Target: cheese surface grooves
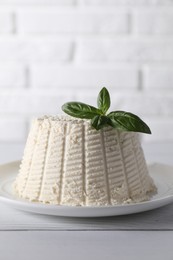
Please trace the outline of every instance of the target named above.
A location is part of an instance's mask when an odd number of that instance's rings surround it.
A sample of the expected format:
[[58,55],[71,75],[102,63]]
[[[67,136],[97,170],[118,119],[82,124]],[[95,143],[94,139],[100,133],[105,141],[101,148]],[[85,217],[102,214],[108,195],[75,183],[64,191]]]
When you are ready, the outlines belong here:
[[99,206],[138,202],[147,200],[156,192],[156,188],[148,172],[141,144],[137,133],[119,131],[110,127],[106,127],[98,131],[92,128],[88,120],[76,119],[64,116],[44,116],[44,117],[33,120],[30,132],[26,144],[23,158],[20,166],[20,170],[13,186],[15,194],[22,198],[32,201],[36,201],[60,205],[87,206]]

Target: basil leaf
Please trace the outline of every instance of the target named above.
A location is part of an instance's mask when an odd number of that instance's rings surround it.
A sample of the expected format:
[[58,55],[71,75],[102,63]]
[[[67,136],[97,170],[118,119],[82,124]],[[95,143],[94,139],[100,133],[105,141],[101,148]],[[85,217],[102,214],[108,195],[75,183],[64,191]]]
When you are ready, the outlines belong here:
[[102,88],[98,96],[97,101],[98,108],[101,110],[104,115],[105,115],[110,106],[110,96],[108,91],[105,87],[103,88]]
[[147,124],[143,121],[137,116],[131,113],[122,111],[114,111],[107,115],[111,120],[111,122],[108,122],[109,124],[115,128],[117,128],[128,131],[139,132],[150,134],[151,134],[151,131]]
[[92,117],[91,124],[96,130],[99,130],[107,125],[110,120],[108,117],[100,115],[96,115],[93,119]]
[[101,111],[98,109],[94,107],[87,104],[86,104],[79,102],[67,102],[69,103],[65,103],[62,107],[62,110],[69,115],[74,117],[81,118],[90,119],[99,114],[101,114]]

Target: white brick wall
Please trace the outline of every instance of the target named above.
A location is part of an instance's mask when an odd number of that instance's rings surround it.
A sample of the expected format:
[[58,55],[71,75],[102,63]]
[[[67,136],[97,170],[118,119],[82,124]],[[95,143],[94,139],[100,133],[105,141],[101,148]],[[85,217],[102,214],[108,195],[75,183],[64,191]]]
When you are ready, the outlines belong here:
[[167,91],[172,90],[173,86],[173,66],[172,69],[170,65],[170,67],[162,67],[164,66],[159,67],[157,66],[153,68],[152,66],[148,68],[145,68],[144,71],[144,88],[146,88],[149,92],[149,90],[162,91],[160,90]]
[[110,90],[112,97],[112,109],[122,109],[133,112],[139,115],[151,126],[152,136],[145,135],[144,141],[173,140],[173,12],[173,0],[0,0],[0,128],[0,142],[24,142],[27,135],[29,122],[33,117],[44,114],[54,114],[61,113],[61,105],[70,100],[79,100],[95,105],[97,94],[101,87],[105,86]]
[[1,62],[0,65],[0,89],[10,88],[14,90],[16,88],[22,88],[26,85],[25,68],[25,67],[20,64],[5,64]]
[[14,117],[5,118],[7,117],[1,117],[0,124],[0,142],[24,142],[26,139],[26,132],[27,126],[25,120],[22,120],[13,116]]
[[22,64],[26,63],[39,62],[52,62],[56,61],[59,62],[66,61],[70,61],[71,58],[73,54],[73,49],[74,44],[72,40],[64,39],[54,39],[42,37],[19,37],[15,35],[15,36],[6,37],[0,38],[0,62],[3,61],[14,61],[21,62]]
[[40,65],[38,66],[33,66],[31,69],[31,78],[32,80],[31,84],[31,88],[55,88],[64,87],[69,89],[73,88],[75,90],[84,89],[84,92],[89,89],[98,88],[98,92],[101,86],[109,86],[114,92],[114,89],[124,88],[128,90],[131,89],[136,89],[137,91],[138,85],[138,72],[134,67],[134,69],[130,67],[126,68],[125,67],[121,68],[96,67],[90,66],[85,67],[77,66],[76,67],[72,66],[57,66],[48,64],[45,66]]
[[78,0],[80,3],[88,5],[102,5],[104,6],[109,5],[107,6],[111,5],[130,6],[128,5],[137,6],[141,6],[150,5],[148,6],[157,5],[172,5],[172,0]]
[[17,13],[17,28],[20,33],[26,33],[24,34],[30,33],[37,34],[35,33],[46,34],[64,33],[75,34],[94,34],[101,33],[105,34],[112,33],[128,33],[128,17],[127,13],[116,12],[114,11],[109,11],[105,12],[104,10],[99,11],[85,10],[75,10],[75,8],[72,8],[67,10],[67,11],[63,9],[60,11],[51,10],[47,11],[43,10],[39,11],[22,11]]
[[134,28],[135,32],[142,34],[154,34],[152,35],[159,34],[173,34],[173,10],[171,7],[172,10],[164,11],[166,10],[156,10],[142,11],[137,11],[134,15],[134,24],[135,24]]
[[0,0],[0,4],[12,6],[13,5],[25,6],[25,5],[29,6],[27,5],[32,5],[36,6],[36,5],[40,6],[44,4],[45,5],[71,5],[76,3],[76,0]]
[[12,15],[10,12],[1,12],[0,10],[0,33],[12,33],[13,31]]
[[164,62],[168,62],[173,61],[173,39],[168,38],[168,39],[163,38],[159,39],[143,38],[142,39],[140,35],[139,38],[135,37],[135,39],[131,37],[127,37],[122,39],[114,39],[116,38],[110,39],[100,38],[80,40],[78,45],[77,58],[80,62],[96,62],[94,61],[101,62],[131,62],[129,63],[139,62],[145,65],[146,64],[154,62],[160,62],[161,65],[163,61]]

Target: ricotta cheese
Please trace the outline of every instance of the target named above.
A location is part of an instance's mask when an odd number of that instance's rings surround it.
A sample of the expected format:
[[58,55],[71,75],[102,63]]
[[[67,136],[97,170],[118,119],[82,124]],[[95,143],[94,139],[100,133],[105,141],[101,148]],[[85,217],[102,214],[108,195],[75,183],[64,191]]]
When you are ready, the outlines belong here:
[[46,116],[36,119],[32,122],[32,126],[26,144],[23,158],[20,166],[20,170],[14,184],[14,191],[19,197],[33,201],[62,205],[87,206],[98,206],[137,202],[148,200],[157,189],[148,173],[147,167],[140,141],[137,133],[120,131],[110,127],[106,127],[98,131],[94,129],[90,126],[90,121],[63,116]]

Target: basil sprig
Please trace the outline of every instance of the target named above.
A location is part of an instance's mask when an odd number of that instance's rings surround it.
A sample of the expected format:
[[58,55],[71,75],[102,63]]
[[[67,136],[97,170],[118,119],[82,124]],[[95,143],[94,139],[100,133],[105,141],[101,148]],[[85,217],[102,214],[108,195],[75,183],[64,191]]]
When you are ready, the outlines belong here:
[[127,131],[140,132],[144,133],[151,134],[151,131],[147,124],[143,121],[137,116],[136,115],[129,112],[121,111],[115,111],[111,112],[108,114],[106,114],[111,105],[110,96],[108,91],[105,87],[100,90],[97,100],[97,102],[98,108],[96,108],[87,104],[79,102],[70,102],[66,103],[62,106],[62,110],[69,115],[77,118],[90,119],[91,119],[91,123],[92,127],[98,130],[102,129],[103,127],[110,126],[117,129]]

